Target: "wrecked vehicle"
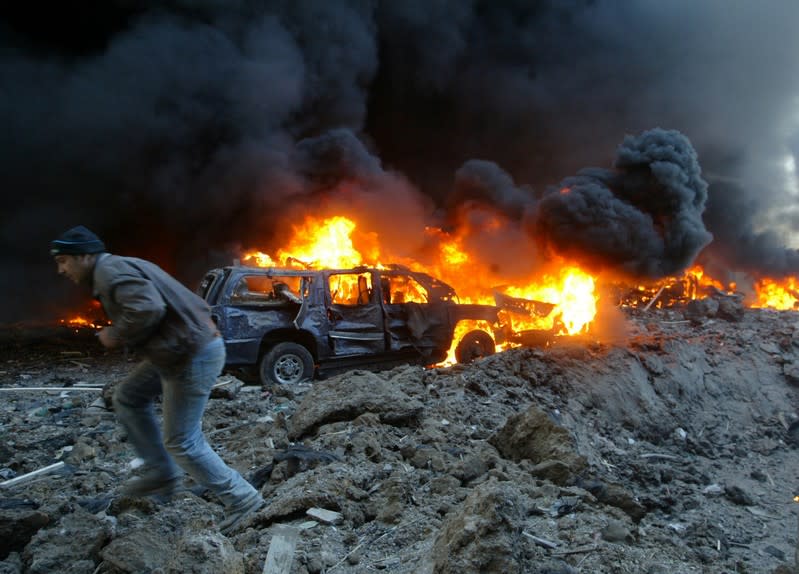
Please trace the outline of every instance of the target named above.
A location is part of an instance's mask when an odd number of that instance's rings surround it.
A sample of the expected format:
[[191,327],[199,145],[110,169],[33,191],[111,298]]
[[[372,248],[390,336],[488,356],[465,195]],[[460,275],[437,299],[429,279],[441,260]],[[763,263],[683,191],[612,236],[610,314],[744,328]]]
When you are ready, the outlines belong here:
[[[404,363],[430,365],[445,359],[453,342],[456,325],[462,320],[483,321],[500,332],[499,308],[491,305],[459,304],[454,288],[429,275],[396,265],[385,268],[309,269],[251,267],[236,265],[208,271],[197,291],[212,307],[212,314],[226,342],[228,368],[256,367],[262,384],[292,384],[317,374],[357,367],[375,369]],[[457,361],[463,362],[494,353],[498,335],[480,329],[472,329],[461,339],[455,353]]]

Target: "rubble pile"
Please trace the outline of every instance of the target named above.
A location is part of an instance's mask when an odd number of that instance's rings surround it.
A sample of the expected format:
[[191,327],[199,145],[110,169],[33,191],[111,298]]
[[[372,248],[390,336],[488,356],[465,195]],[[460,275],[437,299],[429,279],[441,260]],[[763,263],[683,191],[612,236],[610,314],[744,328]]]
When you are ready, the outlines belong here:
[[682,309],[650,309],[627,316],[625,336],[610,344],[587,337],[560,338],[547,348],[519,347],[469,364],[443,368],[400,367],[379,373],[353,371],[293,387],[263,387],[227,374],[220,378],[204,420],[206,435],[218,453],[260,489],[268,503],[244,528],[226,537],[217,529],[221,506],[187,478],[184,491],[170,500],[125,498],[117,491],[135,470],[136,460],[109,407],[107,384],[122,378],[136,357],[102,351],[86,342],[64,348],[15,346],[2,354],[0,377],[0,573],[261,573],[308,574],[348,572],[553,574],[588,573],[794,573],[797,527],[795,490],[799,485],[799,422],[797,400],[799,377],[799,318],[796,313],[753,309],[719,312],[717,305]]

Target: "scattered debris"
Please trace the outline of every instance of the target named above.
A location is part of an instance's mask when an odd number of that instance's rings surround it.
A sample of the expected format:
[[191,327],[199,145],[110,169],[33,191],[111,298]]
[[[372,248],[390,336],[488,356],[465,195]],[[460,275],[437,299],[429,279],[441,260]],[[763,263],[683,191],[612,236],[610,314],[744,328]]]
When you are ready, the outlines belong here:
[[8,487],[27,482],[35,478],[48,473],[54,472],[64,467],[65,464],[62,460],[42,468],[35,470],[14,478],[0,482],[0,487]]
[[537,544],[546,548],[554,549],[560,545],[556,542],[550,541],[533,535],[527,532],[522,531],[522,534],[532,540]]
[[[132,472],[134,455],[104,396],[115,381],[126,375],[135,357],[97,351],[95,338],[78,339],[71,347],[12,345],[3,357],[4,380],[40,391],[5,392],[0,407],[0,478],[11,485],[0,491],[0,572],[36,574],[69,566],[76,572],[115,574],[146,571],[253,574],[434,573],[539,574],[543,572],[792,572],[797,534],[784,526],[796,524],[795,470],[799,465],[798,388],[789,365],[799,365],[799,323],[796,313],[746,309],[737,322],[721,320],[722,304],[712,316],[691,320],[675,305],[676,293],[665,288],[649,310],[628,310],[626,338],[609,345],[586,338],[553,338],[546,348],[517,348],[453,368],[398,367],[378,373],[357,370],[329,377],[302,388],[270,390],[229,374],[220,377],[203,421],[206,436],[220,455],[258,487],[267,503],[246,528],[227,539],[217,531],[224,509],[189,480],[172,500],[132,499],[119,495],[119,487]],[[52,361],[63,350],[80,351],[88,369],[68,361]]]
[[299,530],[293,527],[284,525],[275,526],[274,533],[269,548],[263,570],[263,574],[289,574],[294,560],[294,553],[299,535]]
[[337,524],[343,520],[343,516],[341,513],[320,508],[310,508],[305,512],[308,516],[326,524]]
[[72,387],[4,387],[0,388],[0,393],[27,392],[39,392],[43,393],[56,392],[87,391],[100,392],[103,388],[84,386],[76,386]]

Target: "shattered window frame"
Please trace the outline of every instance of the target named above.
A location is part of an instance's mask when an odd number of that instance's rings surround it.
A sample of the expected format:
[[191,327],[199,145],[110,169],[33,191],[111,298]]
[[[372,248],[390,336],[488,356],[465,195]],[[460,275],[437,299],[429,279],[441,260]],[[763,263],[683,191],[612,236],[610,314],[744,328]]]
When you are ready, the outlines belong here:
[[282,306],[301,303],[302,299],[301,293],[309,288],[304,284],[303,277],[294,275],[278,275],[255,273],[241,275],[238,279],[231,292],[230,299],[230,304],[236,306],[264,305],[269,306]]
[[[401,305],[409,303],[417,303],[425,305],[431,303],[431,293],[427,286],[426,286],[411,274],[399,273],[383,273],[381,279],[381,285],[383,301],[387,305]],[[384,285],[388,281],[388,286]]]
[[[328,277],[327,284],[331,305],[347,307],[356,307],[373,304],[374,296],[372,271],[334,271]],[[333,281],[337,281],[334,287]]]

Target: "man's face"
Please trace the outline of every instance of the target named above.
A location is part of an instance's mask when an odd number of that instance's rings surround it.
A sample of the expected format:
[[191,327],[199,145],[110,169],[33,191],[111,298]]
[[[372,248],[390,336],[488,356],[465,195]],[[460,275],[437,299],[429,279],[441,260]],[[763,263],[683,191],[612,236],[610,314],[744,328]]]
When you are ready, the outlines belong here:
[[88,281],[89,276],[92,270],[96,255],[83,254],[81,255],[62,255],[55,255],[58,273],[67,277],[75,283],[80,284]]

